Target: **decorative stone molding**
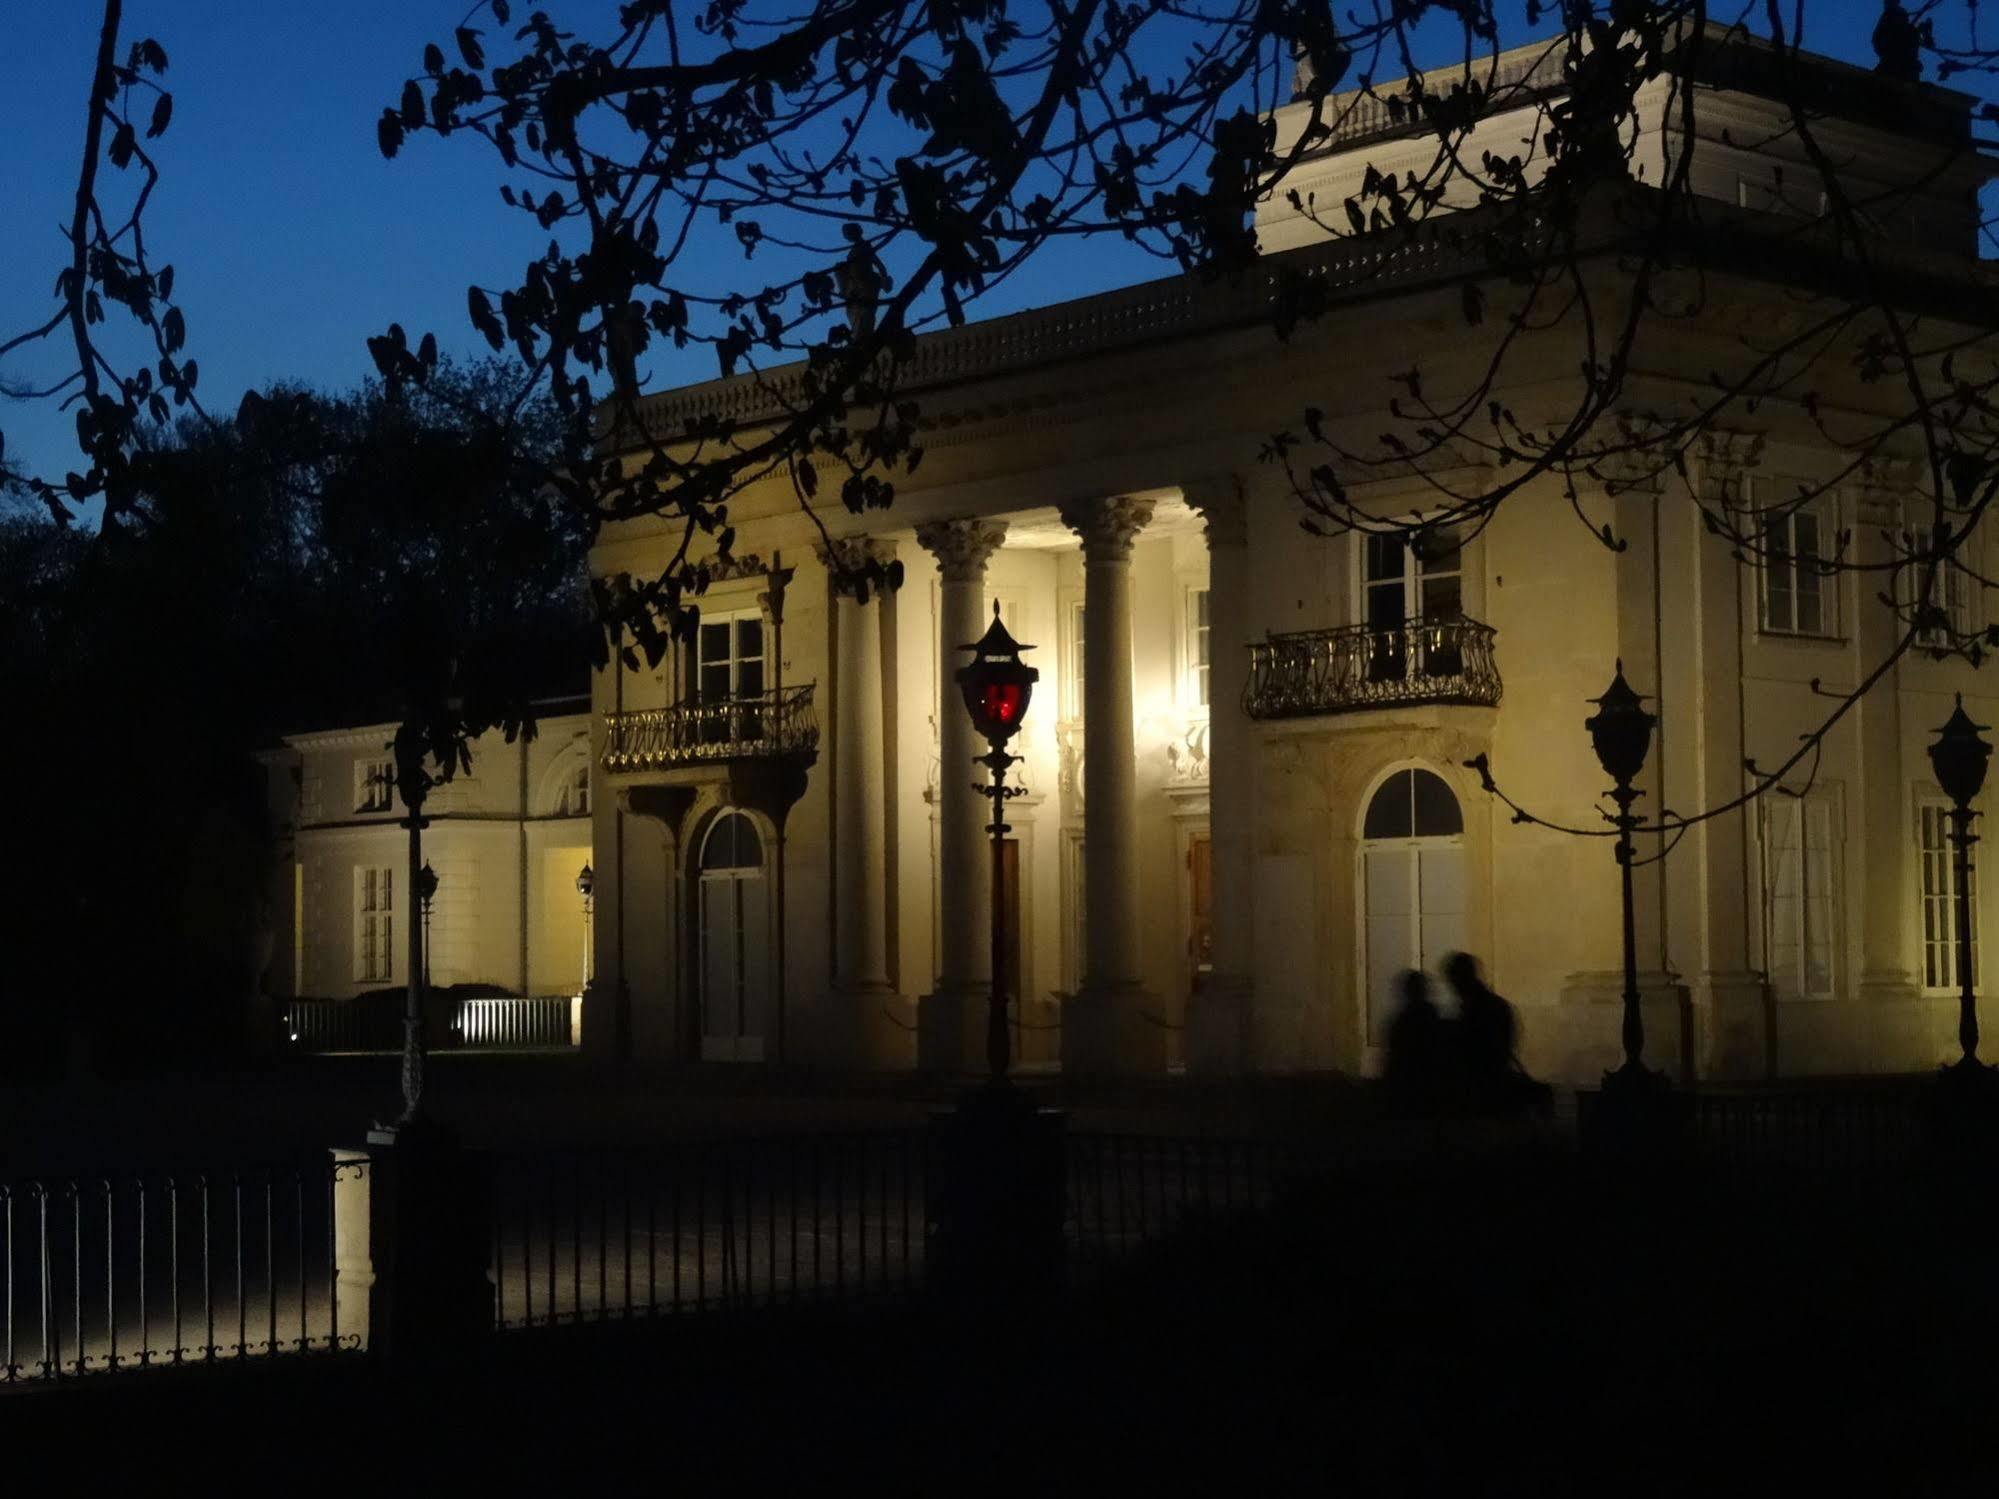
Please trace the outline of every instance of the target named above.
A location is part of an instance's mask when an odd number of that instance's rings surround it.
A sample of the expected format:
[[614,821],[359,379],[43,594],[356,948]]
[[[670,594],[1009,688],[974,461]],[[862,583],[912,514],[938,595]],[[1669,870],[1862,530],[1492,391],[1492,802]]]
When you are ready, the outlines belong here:
[[1189,722],[1182,734],[1167,744],[1166,751],[1169,768],[1169,783],[1174,786],[1205,785],[1210,781],[1209,719],[1201,718]]
[[1893,528],[1902,524],[1904,507],[1911,498],[1917,497],[1927,467],[1914,460],[1877,454],[1863,461],[1856,474],[1857,520],[1866,525]]
[[916,528],[916,537],[919,544],[937,559],[942,580],[948,583],[974,583],[982,581],[990,555],[1003,543],[1007,528],[1006,522],[972,518],[924,523]]
[[1116,497],[1107,499],[1065,503],[1058,508],[1063,523],[1079,535],[1087,562],[1128,562],[1133,543],[1138,533],[1152,518],[1154,502],[1128,497]]
[[706,569],[710,583],[766,576],[772,569],[756,554],[731,554],[711,558],[697,565]]
[[1063,796],[1074,797],[1080,804],[1083,794],[1083,770],[1082,727],[1080,721],[1070,720],[1058,724],[1055,732],[1058,762],[1058,789]]
[[1244,546],[1247,542],[1247,502],[1241,482],[1234,474],[1195,482],[1183,486],[1183,498],[1189,507],[1201,516],[1209,550],[1220,546]]
[[1761,464],[1765,442],[1763,434],[1714,430],[1700,433],[1693,448],[1702,466],[1702,497],[1705,502],[1736,506],[1742,503],[1741,481],[1748,470]]
[[835,539],[814,549],[815,556],[828,570],[836,594],[864,603],[878,595],[883,589],[870,583],[863,589],[871,569],[883,569],[896,560],[895,546],[873,537],[860,536]]
[[1630,493],[1661,494],[1665,487],[1665,476],[1673,465],[1669,428],[1652,413],[1627,411],[1617,414],[1617,449],[1604,455],[1593,466],[1611,496]]

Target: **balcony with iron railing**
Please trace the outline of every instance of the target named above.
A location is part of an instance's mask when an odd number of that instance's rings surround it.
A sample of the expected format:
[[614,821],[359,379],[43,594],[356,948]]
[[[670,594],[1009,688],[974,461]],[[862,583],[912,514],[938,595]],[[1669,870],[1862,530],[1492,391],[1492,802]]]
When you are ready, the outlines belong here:
[[669,707],[608,714],[603,762],[609,772],[631,772],[744,760],[808,756],[816,753],[819,735],[813,703],[814,684],[809,683],[715,700],[692,699]]
[[1493,654],[1494,629],[1461,616],[1447,619],[1412,619],[1393,626],[1366,625],[1272,635],[1251,647],[1251,668],[1243,699],[1245,712],[1254,719],[1305,717],[1413,705],[1498,706],[1502,685]]

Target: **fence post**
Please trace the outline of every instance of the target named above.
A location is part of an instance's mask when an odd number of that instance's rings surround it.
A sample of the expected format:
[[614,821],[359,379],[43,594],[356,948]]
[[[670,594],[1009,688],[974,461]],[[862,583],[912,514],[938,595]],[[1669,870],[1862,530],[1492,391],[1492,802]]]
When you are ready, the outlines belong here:
[[995,1315],[1040,1301],[1059,1290],[1064,1270],[1066,1199],[1065,1113],[1037,1107],[1025,1091],[1000,1083],[967,1091],[956,1110],[932,1116],[933,1159],[941,1175],[933,1193],[927,1271],[935,1290],[964,1309]]
[[[365,1149],[347,1153],[365,1160],[364,1188],[352,1204],[367,1246],[354,1279],[357,1298],[365,1291],[366,1346],[377,1356],[407,1364],[464,1357],[470,1345],[494,1330],[490,1196],[481,1163],[440,1126],[421,1117],[407,1125],[370,1129]],[[348,1239],[336,1220],[336,1245],[345,1262]],[[348,1308],[339,1303],[341,1334],[348,1333]]]
[[[335,1148],[330,1151],[333,1163],[332,1188],[333,1302],[331,1332],[342,1340],[352,1338],[361,1349],[369,1348],[370,1309],[377,1279],[373,1255],[370,1151],[358,1148]],[[306,1292],[302,1281],[300,1291],[302,1302]]]

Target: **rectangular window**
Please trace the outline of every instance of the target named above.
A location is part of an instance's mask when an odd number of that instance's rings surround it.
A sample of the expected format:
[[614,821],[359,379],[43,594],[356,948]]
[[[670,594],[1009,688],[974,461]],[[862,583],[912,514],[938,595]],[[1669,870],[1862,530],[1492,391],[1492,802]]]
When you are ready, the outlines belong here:
[[1066,686],[1065,717],[1072,719],[1082,718],[1084,709],[1085,662],[1085,606],[1079,602],[1072,605],[1069,614],[1069,628],[1065,659],[1067,681]]
[[392,866],[359,867],[355,871],[355,901],[356,921],[354,974],[357,982],[385,983],[391,981],[393,973],[394,910],[394,872]]
[[699,626],[696,653],[697,696],[702,704],[714,711],[701,715],[702,742],[713,743],[761,738],[763,720],[755,702],[765,691],[764,625],[759,611],[743,611],[736,614],[704,617]]
[[1463,670],[1456,632],[1433,627],[1454,624],[1463,618],[1463,553],[1460,535],[1448,529],[1368,534],[1362,538],[1359,623],[1367,626],[1366,674],[1372,682],[1398,681],[1410,675],[1452,676]]
[[1902,594],[1913,605],[1919,595],[1935,612],[1932,621],[1917,631],[1916,644],[1931,650],[1946,651],[1974,629],[1974,592],[1970,576],[1955,562],[1947,559],[1933,566],[1920,559],[1930,548],[1924,528],[1909,526],[1902,531],[1902,546],[1910,560],[1905,569],[1907,580]]
[[1189,696],[1192,704],[1204,708],[1210,706],[1211,662],[1210,592],[1207,587],[1190,588],[1186,595],[1186,617]]
[[1760,598],[1760,628],[1769,633],[1830,637],[1838,634],[1836,577],[1826,561],[1835,548],[1836,519],[1830,494],[1795,501],[1770,515],[1764,527]]
[[1762,798],[1762,863],[1767,967],[1773,988],[1784,998],[1831,998],[1835,991],[1837,884],[1836,806],[1830,795],[1810,794],[1800,797],[1773,792]]
[[386,811],[393,809],[395,772],[393,759],[388,757],[362,759],[355,767],[355,784],[354,807],[357,812],[366,813]]
[[[1943,802],[1923,802],[1918,809],[1918,825],[1923,983],[1926,990],[1956,992],[1961,984],[1958,968],[1958,889],[1956,852],[1950,841],[1951,809]],[[1965,887],[1975,910],[1970,927],[1972,950],[1972,980],[1975,988],[1979,984],[1980,956],[1978,938],[1976,868],[1970,871]]]
[[591,769],[587,759],[572,770],[566,787],[564,801],[564,813],[570,816],[587,816],[591,810]]

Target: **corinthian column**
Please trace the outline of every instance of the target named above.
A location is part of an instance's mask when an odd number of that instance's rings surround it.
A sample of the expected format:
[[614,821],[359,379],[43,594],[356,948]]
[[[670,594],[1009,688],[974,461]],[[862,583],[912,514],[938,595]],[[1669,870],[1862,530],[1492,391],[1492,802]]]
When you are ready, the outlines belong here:
[[882,666],[884,650],[883,611],[878,590],[861,586],[856,575],[868,564],[890,561],[893,552],[874,541],[862,538],[837,541],[821,551],[834,591],[833,799],[834,971],[839,1038],[847,1061],[869,1067],[908,1066],[907,1044],[891,1015],[896,999],[888,979],[886,929],[886,774]]
[[1089,782],[1084,811],[1086,923],[1081,991],[1065,1004],[1062,1041],[1064,1071],[1077,1073],[1156,1072],[1164,1067],[1164,1032],[1145,1016],[1159,1007],[1142,989],[1138,936],[1139,891],[1131,613],[1131,547],[1138,532],[1151,519],[1152,502],[1122,498],[1064,505],[1061,519],[1081,537],[1085,563],[1084,765]]
[[[1913,834],[1902,753],[1901,666],[1898,662],[1861,700],[1858,711],[1862,836],[1865,847],[1860,995],[1873,1001],[1909,1001],[1918,998],[1917,963],[1906,918],[1910,887],[1908,856]],[[1858,561],[1882,568],[1859,590],[1854,630],[1859,646],[1858,670],[1874,671],[1899,644],[1904,622],[1878,595],[1889,592],[1894,551],[1889,537],[1909,523],[1909,503],[1918,498],[1925,471],[1914,463],[1879,456],[1863,466],[1854,533]]]
[[964,659],[958,648],[976,641],[984,630],[984,580],[987,561],[1006,536],[1004,522],[966,519],[930,523],[917,527],[917,541],[937,559],[940,579],[939,697],[940,733],[938,900],[941,938],[937,989],[921,1001],[918,1014],[918,1065],[927,1070],[958,1072],[982,1067],[990,971],[990,892],[984,845],[985,801],[976,793],[974,758],[984,751],[961,704],[953,673]]
[[1250,722],[1242,706],[1248,666],[1248,566],[1246,501],[1240,484],[1232,475],[1185,486],[1185,502],[1202,516],[1209,552],[1209,624],[1212,643],[1209,740],[1210,762],[1211,911],[1213,968],[1204,987],[1190,1001],[1186,1030],[1187,1064],[1191,1073],[1230,1074],[1243,1070],[1247,1061],[1254,972],[1250,904],[1253,881],[1254,755]]

